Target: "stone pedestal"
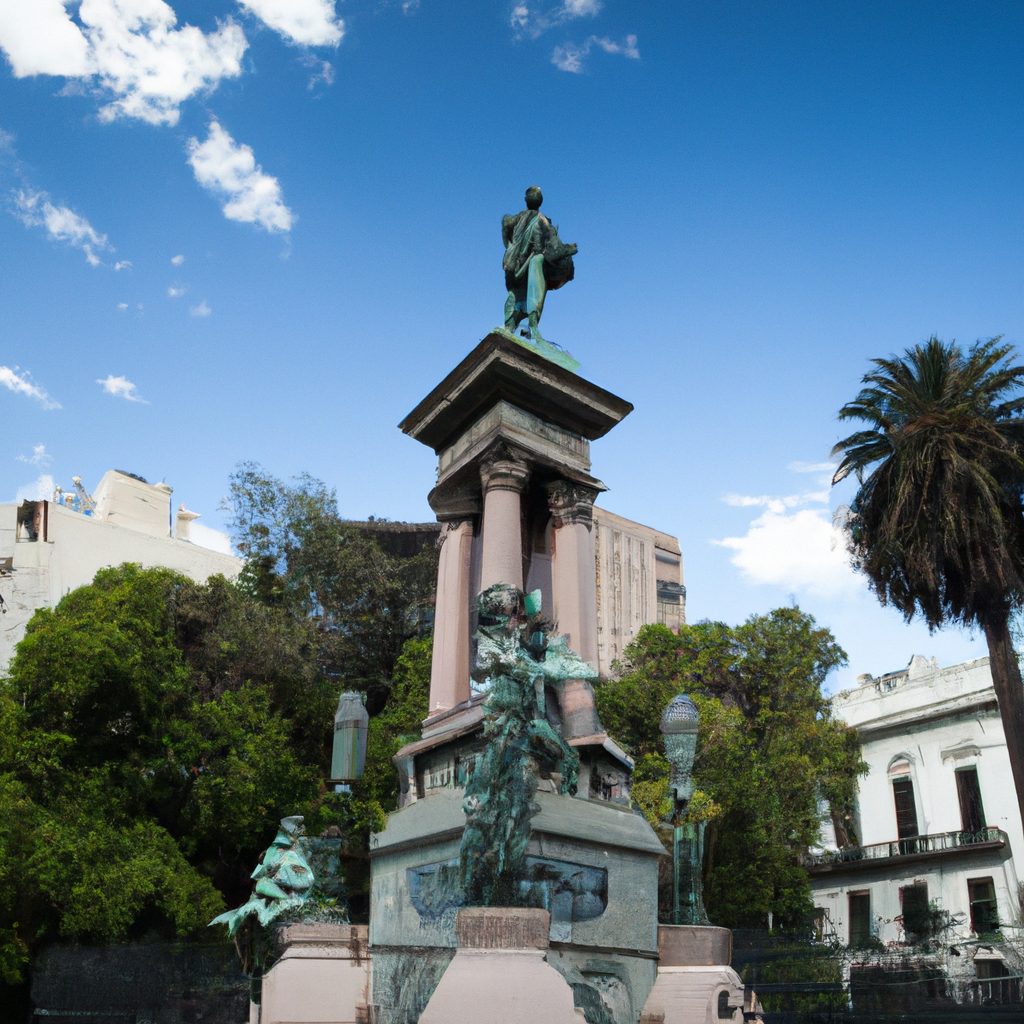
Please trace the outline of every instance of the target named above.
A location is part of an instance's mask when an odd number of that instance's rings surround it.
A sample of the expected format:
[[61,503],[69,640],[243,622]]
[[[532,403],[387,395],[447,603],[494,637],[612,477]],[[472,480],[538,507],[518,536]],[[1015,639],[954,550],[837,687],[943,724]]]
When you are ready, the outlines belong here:
[[419,1019],[419,1024],[581,1024],[585,1017],[574,1006],[573,991],[559,972],[547,963],[549,916],[546,910],[517,908],[467,908],[459,911],[455,922],[459,948]]
[[314,922],[284,926],[278,929],[276,939],[283,952],[262,980],[261,1004],[251,1004],[250,1024],[366,1024],[371,982],[371,963],[367,948],[367,925],[340,925]]
[[639,1024],[720,1024],[723,1020],[742,1024],[746,1007],[744,983],[729,964],[731,957],[731,934],[728,929],[709,926],[661,925],[658,940],[660,958],[656,980],[643,1008]]

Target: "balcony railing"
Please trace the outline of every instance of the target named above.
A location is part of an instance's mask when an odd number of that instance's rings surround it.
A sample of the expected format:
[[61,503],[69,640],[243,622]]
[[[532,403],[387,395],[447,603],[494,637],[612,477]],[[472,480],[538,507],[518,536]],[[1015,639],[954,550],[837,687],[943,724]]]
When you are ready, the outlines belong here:
[[882,843],[805,855],[802,859],[803,865],[813,872],[832,870],[843,867],[870,866],[873,862],[901,858],[926,858],[937,857],[956,852],[979,852],[986,849],[999,849],[1007,844],[1007,835],[1001,829],[986,828],[975,832],[962,831],[928,835]]

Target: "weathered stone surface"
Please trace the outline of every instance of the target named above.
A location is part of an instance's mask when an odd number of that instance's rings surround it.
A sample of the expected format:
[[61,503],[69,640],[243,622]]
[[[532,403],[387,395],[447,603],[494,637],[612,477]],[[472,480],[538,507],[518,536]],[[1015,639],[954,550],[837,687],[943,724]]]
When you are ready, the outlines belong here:
[[460,948],[436,988],[420,1018],[420,1024],[579,1024],[581,1016],[575,1009],[573,991],[559,972],[547,963],[544,954],[548,941],[549,913],[539,909],[492,907],[461,909],[455,919]]
[[552,424],[589,440],[600,438],[632,411],[632,404],[546,359],[502,334],[490,333],[399,425],[401,430],[440,453],[499,401],[505,401]]
[[738,974],[730,967],[722,965],[713,967],[693,966],[663,967],[659,968],[656,982],[647,999],[640,1017],[640,1024],[720,1024],[723,1020],[741,1024],[744,1019],[744,986]]
[[546,910],[520,907],[468,907],[460,910],[456,915],[455,930],[459,948],[500,949],[548,948],[549,940],[550,914]]
[[262,980],[262,1001],[259,1016],[260,1024],[364,1024],[370,996],[371,963],[368,953],[368,926],[310,922],[278,928],[275,937],[284,951]]
[[708,966],[730,964],[732,957],[732,934],[730,929],[712,926],[672,925],[660,925],[658,931],[659,966],[663,967],[676,966]]

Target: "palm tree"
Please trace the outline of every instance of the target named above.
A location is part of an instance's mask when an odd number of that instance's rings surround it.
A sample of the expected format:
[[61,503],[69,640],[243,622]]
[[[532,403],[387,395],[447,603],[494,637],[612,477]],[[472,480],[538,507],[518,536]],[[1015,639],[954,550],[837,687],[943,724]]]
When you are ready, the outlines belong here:
[[1024,386],[1024,366],[1008,364],[1013,348],[996,338],[975,344],[965,353],[953,342],[947,344],[932,336],[927,343],[907,350],[903,358],[873,359],[875,370],[862,379],[866,387],[838,413],[841,420],[862,420],[870,426],[836,443],[831,454],[844,456],[833,479],[834,485],[854,471],[861,483],[845,521],[854,566],[865,574],[881,603],[899,609],[907,621],[920,614],[932,629],[948,622],[980,627],[984,632],[1020,810],[1024,821],[1024,688],[1009,626],[1014,611],[1024,603]]

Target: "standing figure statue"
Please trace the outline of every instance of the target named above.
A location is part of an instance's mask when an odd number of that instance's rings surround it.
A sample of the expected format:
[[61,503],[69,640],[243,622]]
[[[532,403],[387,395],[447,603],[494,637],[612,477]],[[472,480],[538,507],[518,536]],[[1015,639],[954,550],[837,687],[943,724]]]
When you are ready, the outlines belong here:
[[578,251],[576,244],[566,245],[559,240],[558,227],[539,211],[544,198],[539,187],[531,186],[525,193],[526,209],[515,215],[504,215],[502,222],[502,239],[506,248],[503,263],[508,294],[505,306],[505,328],[513,332],[522,320],[528,319],[530,340],[541,341],[539,323],[547,290],[559,288],[574,277],[573,257]]

